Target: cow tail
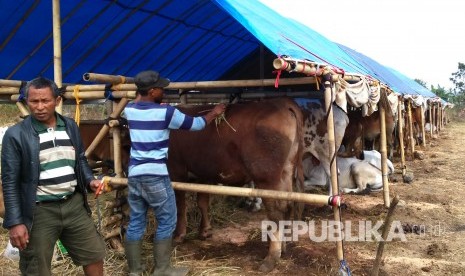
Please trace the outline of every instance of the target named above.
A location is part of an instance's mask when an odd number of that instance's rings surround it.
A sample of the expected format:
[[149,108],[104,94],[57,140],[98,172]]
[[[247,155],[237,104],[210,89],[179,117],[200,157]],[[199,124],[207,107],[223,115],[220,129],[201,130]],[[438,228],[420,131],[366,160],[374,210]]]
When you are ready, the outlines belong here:
[[[294,172],[295,171],[293,182],[293,192],[297,192],[302,193],[304,192],[304,177],[303,166],[302,161],[304,152],[303,131],[303,117],[301,109],[295,104],[290,110],[293,114],[296,120],[296,126],[297,128],[295,140],[297,141],[298,145],[298,151],[296,155]],[[301,202],[294,202],[294,208],[293,206],[294,213],[293,215],[295,220],[301,220],[305,204]]]

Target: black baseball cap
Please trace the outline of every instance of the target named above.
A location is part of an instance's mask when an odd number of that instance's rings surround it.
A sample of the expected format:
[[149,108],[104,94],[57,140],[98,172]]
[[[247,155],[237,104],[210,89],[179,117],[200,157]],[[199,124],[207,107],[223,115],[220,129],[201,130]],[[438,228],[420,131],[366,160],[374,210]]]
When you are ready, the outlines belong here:
[[161,77],[159,73],[160,72],[149,70],[147,71],[143,71],[139,73],[136,75],[134,80],[136,85],[138,89],[143,90],[148,90],[152,88],[163,88],[168,86],[170,82],[170,80],[166,78]]

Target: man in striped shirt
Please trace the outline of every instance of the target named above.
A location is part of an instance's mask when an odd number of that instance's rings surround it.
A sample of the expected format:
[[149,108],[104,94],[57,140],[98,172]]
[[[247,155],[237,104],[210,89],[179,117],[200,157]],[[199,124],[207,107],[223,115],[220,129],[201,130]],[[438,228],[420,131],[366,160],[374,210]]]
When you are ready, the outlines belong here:
[[169,105],[160,104],[163,97],[164,87],[168,86],[171,81],[162,77],[155,71],[143,71],[136,75],[135,80],[138,95],[135,101],[128,104],[124,111],[128,121],[131,140],[131,154],[129,166],[128,181],[129,192],[128,199],[130,210],[130,220],[126,234],[125,249],[130,275],[141,275],[143,271],[141,263],[141,254],[142,238],[146,228],[146,218],[148,207],[153,208],[157,223],[157,228],[154,240],[154,257],[156,265],[154,275],[185,275],[189,272],[187,268],[175,268],[170,266],[170,261],[172,246],[172,235],[176,225],[177,212],[174,193],[168,173],[166,162],[168,149],[169,131],[173,129],[181,129],[194,131],[202,129],[215,118],[223,113],[225,109],[225,104],[216,105],[213,110],[202,117],[191,117],[181,112],[177,109]]
[[51,275],[51,261],[55,245],[58,238],[67,249],[70,256],[77,265],[83,266],[85,275],[103,275],[103,259],[105,255],[105,243],[95,227],[87,200],[87,191],[97,189],[101,181],[95,180],[86,159],[78,127],[74,121],[55,112],[55,108],[61,100],[58,88],[53,81],[40,77],[28,82],[25,89],[25,98],[31,114],[21,122],[9,128],[3,137],[1,162],[5,213],[3,226],[9,230],[11,244],[20,250],[20,258],[19,265],[22,275]]

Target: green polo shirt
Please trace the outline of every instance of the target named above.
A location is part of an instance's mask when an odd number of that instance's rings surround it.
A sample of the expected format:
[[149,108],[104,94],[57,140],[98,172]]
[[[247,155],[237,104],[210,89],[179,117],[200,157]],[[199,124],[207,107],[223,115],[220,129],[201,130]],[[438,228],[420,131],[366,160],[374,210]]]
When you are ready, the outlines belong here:
[[77,184],[76,177],[74,169],[76,161],[76,154],[66,130],[64,121],[58,116],[55,128],[48,127],[34,118],[32,118],[33,127],[39,133],[40,147],[39,155],[40,167],[40,175],[37,190],[37,201],[48,201],[59,200],[73,193]]

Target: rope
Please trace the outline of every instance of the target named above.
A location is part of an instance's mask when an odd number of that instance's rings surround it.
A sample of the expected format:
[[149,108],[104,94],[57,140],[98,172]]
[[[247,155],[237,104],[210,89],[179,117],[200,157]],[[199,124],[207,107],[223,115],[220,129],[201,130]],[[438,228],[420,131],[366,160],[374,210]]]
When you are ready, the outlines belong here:
[[119,82],[123,84],[126,83],[126,77],[121,75],[119,75],[120,79],[122,80]]
[[82,101],[79,97],[79,93],[80,85],[75,85],[73,91],[73,95],[75,99],[76,103],[75,120],[76,123],[79,127],[80,123],[80,102]]
[[279,86],[279,81],[282,70],[280,68],[279,70],[273,71],[273,73],[277,73],[277,75],[275,81],[275,88],[278,88]]

